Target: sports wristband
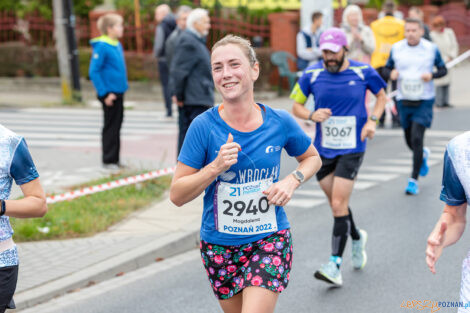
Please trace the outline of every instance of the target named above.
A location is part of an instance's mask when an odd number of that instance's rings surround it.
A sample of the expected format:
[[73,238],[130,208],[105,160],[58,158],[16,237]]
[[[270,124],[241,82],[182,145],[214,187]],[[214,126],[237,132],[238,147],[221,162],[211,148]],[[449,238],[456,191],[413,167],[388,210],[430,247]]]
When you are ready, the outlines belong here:
[[6,210],[6,205],[4,200],[0,200],[0,216],[3,216],[5,214]]
[[308,120],[314,121],[312,119],[312,117],[314,113],[314,111],[310,111],[312,112],[309,114]]

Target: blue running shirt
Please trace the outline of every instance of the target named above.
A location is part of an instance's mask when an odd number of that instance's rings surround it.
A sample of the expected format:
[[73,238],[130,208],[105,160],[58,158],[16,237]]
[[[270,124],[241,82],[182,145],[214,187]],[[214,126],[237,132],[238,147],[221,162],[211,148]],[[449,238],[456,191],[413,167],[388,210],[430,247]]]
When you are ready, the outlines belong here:
[[[27,183],[39,177],[37,171],[27,147],[25,140],[0,124],[0,197],[3,201],[9,199],[13,180],[19,185]],[[18,265],[18,255],[16,245],[14,248],[3,251],[0,255],[0,268],[2,267]],[[13,230],[10,224],[8,216],[0,216],[0,242],[12,238]]]
[[[337,147],[332,148],[332,145],[323,144],[322,125],[335,119],[328,120],[322,123],[316,123],[316,131],[314,144],[322,157],[329,158],[333,158],[339,155],[364,152],[366,148],[366,141],[362,142],[360,137],[362,129],[368,118],[365,103],[366,92],[368,88],[372,93],[377,94],[381,89],[386,88],[386,84],[374,69],[369,65],[357,61],[349,60],[350,66],[344,71],[337,73],[330,73],[323,67],[323,63],[320,62],[306,69],[291,93],[291,98],[299,103],[304,104],[311,93],[314,97],[315,101],[315,110],[322,108],[329,108],[332,112],[332,117],[343,117],[350,120],[355,118],[355,138],[350,138],[351,145],[346,148]],[[328,128],[324,125],[325,132],[330,132],[325,136],[334,136],[354,134],[354,131],[349,128]]]
[[[230,127],[219,115],[218,106],[210,109],[198,116],[191,124],[186,135],[178,160],[186,165],[196,169],[200,169],[215,160],[218,154],[220,147],[226,143],[229,133],[233,135],[234,141],[241,145],[242,150],[238,154],[238,163],[234,164],[229,170],[223,173],[212,183],[206,188],[204,198],[204,207],[200,235],[202,240],[215,244],[228,245],[239,245],[253,242],[266,237],[273,233],[265,233],[254,235],[230,234],[219,232],[215,224],[214,200],[217,182],[221,181],[233,184],[242,184],[272,178],[274,182],[278,181],[282,148],[284,148],[290,156],[299,156],[306,152],[311,144],[311,140],[303,131],[290,114],[283,110],[278,110],[259,104],[262,109],[264,120],[263,124],[255,130],[250,132],[240,132]],[[276,206],[277,229],[282,230],[290,227],[283,207]]]

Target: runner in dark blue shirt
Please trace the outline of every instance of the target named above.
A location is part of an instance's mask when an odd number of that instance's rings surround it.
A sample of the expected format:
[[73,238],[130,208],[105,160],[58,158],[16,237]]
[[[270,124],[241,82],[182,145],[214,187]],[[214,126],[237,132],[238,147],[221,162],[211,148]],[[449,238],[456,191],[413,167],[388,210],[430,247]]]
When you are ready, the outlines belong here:
[[[352,239],[352,259],[354,268],[361,269],[365,266],[367,259],[365,248],[367,237],[366,231],[356,228],[349,205],[349,199],[353,189],[355,179],[363,159],[366,147],[366,138],[371,138],[375,135],[376,123],[383,112],[386,100],[384,89],[386,85],[376,71],[367,64],[349,60],[345,56],[347,49],[347,41],[345,33],[341,29],[331,28],[323,33],[320,39],[320,48],[323,54],[323,61],[307,68],[292,92],[291,97],[294,101],[293,113],[298,117],[316,122],[315,145],[319,152],[322,159],[322,167],[316,174],[321,187],[328,198],[334,217],[334,223],[332,241],[332,252],[329,263],[325,264],[314,274],[315,278],[322,280],[337,286],[342,286],[342,278],[340,268],[343,252],[350,232]],[[370,118],[365,106],[365,98],[367,89],[377,95],[377,102]],[[311,93],[315,99],[315,111],[310,111],[304,106],[307,98]]]

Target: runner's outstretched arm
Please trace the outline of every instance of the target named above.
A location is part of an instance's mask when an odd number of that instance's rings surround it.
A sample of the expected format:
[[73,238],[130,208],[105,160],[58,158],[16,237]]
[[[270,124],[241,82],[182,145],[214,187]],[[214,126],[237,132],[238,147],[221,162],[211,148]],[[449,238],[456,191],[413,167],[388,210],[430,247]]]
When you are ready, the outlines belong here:
[[374,115],[378,118],[380,118],[382,115],[385,109],[385,106],[387,101],[387,97],[384,89],[382,89],[375,95],[377,98],[372,114],[373,115]]
[[[377,119],[380,119],[384,111],[386,102],[387,101],[387,97],[383,88],[376,94],[377,99],[372,113],[372,115],[373,115],[377,117]],[[363,127],[361,133],[361,140],[364,141],[366,137],[370,139],[374,138],[377,123],[374,121],[369,119]]]
[[436,273],[435,264],[441,255],[443,248],[456,243],[461,237],[465,229],[466,221],[466,213],[467,203],[457,206],[451,206],[447,204],[445,205],[444,210],[434,229],[428,238],[426,252],[426,262],[431,272]]
[[20,187],[25,197],[21,199],[15,200],[5,200],[6,211],[5,215],[10,217],[21,218],[41,217],[45,215],[47,211],[46,198],[44,191],[40,183],[39,178],[33,180],[24,184],[20,185]]

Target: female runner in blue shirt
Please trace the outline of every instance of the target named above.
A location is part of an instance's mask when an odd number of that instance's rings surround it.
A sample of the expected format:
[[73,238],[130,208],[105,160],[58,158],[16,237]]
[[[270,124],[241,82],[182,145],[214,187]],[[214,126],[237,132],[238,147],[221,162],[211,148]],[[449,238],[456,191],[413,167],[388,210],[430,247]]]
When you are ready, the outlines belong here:
[[[249,41],[229,34],[212,47],[211,61],[213,80],[223,99],[222,103],[198,116],[191,124],[180,153],[170,192],[170,201],[180,206],[194,199],[205,191],[201,231],[201,255],[211,286],[225,313],[238,312],[268,313],[274,311],[278,295],[288,284],[292,262],[292,244],[288,221],[283,206],[287,204],[298,186],[317,172],[321,165],[321,160],[311,141],[287,111],[274,109],[254,101],[253,85],[259,75],[259,64]],[[279,175],[282,147],[299,161],[299,165],[295,171],[280,180]]]

